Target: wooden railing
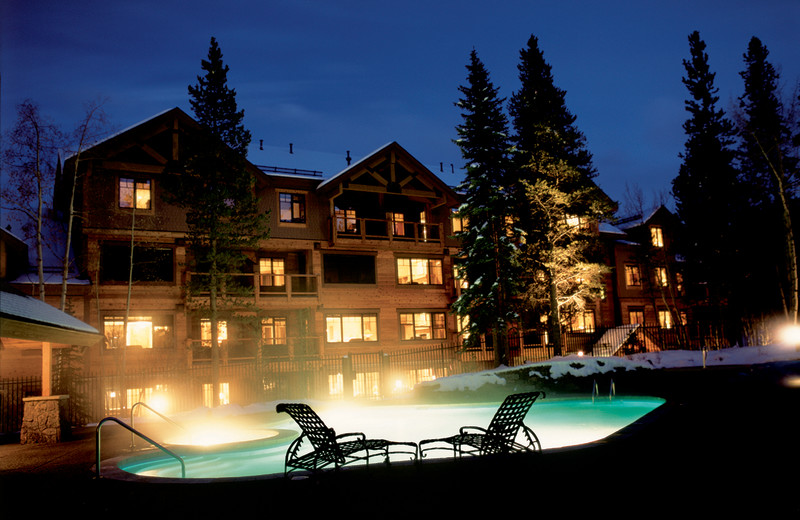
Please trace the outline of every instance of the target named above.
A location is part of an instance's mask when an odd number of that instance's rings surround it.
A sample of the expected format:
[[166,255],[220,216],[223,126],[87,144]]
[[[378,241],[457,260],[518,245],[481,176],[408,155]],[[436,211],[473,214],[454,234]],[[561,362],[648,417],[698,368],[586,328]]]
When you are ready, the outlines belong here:
[[[256,298],[283,297],[318,297],[319,285],[319,274],[291,274],[269,275],[268,281],[264,280],[267,285],[262,285],[262,275],[255,273],[235,273],[230,275],[229,287],[231,288],[230,294],[248,293]],[[207,276],[202,273],[187,272],[187,286],[191,287],[192,279],[201,278],[199,285],[203,286],[202,277]],[[209,292],[200,290],[196,295],[205,296]]]
[[442,224],[436,223],[432,224],[406,221],[393,221],[386,219],[378,219],[337,216],[332,218],[332,234],[334,242],[340,240],[357,240],[364,241],[371,240],[412,242],[416,244],[422,243],[441,244],[444,236]]

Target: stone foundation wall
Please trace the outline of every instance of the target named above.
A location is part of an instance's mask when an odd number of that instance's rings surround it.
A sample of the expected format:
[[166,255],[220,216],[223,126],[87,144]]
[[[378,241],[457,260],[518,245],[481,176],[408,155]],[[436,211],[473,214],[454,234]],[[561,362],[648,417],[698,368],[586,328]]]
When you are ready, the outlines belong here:
[[68,395],[37,397],[31,397],[23,399],[24,405],[23,421],[21,427],[20,444],[48,443],[57,443],[67,436],[69,429],[68,421],[66,416]]

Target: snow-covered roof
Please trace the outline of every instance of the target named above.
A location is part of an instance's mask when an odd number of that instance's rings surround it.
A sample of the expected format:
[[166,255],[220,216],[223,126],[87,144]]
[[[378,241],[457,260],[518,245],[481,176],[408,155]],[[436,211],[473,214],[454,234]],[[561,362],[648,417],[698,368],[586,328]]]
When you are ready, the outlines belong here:
[[322,182],[318,187],[322,188],[327,185],[333,183],[337,179],[345,174],[348,170],[356,168],[363,162],[377,154],[377,153],[393,144],[391,141],[378,148],[372,152],[364,156],[357,161],[348,166],[337,173],[331,177]]
[[98,330],[76,318],[38,299],[12,291],[0,290],[0,336],[5,337],[72,344],[89,345],[97,342],[100,338],[100,334]]
[[[159,117],[168,112],[178,107],[166,109],[148,118],[102,138],[84,147],[84,151],[99,145],[135,128]],[[66,162],[77,154],[73,153],[66,157],[63,162]]]
[[615,226],[609,223],[605,222],[601,222],[599,225],[599,230],[601,233],[612,234],[625,235],[625,233],[621,230]]

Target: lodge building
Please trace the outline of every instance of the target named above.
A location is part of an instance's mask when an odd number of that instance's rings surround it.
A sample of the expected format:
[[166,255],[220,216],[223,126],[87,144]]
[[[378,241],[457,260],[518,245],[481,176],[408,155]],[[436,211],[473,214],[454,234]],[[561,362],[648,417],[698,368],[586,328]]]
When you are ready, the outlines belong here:
[[[257,309],[258,320],[223,319],[218,330],[223,361],[277,356],[340,355],[458,342],[458,320],[449,310],[461,287],[452,263],[459,244],[453,236],[461,224],[451,216],[460,203],[458,194],[396,142],[391,142],[327,178],[318,172],[246,165],[255,178],[260,210],[269,214],[270,237],[248,252],[248,267],[236,278],[252,289],[251,304]],[[179,159],[185,139],[200,128],[196,121],[176,107],[106,139],[81,153],[77,174],[73,244],[78,283],[70,285],[69,311],[102,332],[106,341],[86,353],[88,366],[118,365],[123,350],[126,366],[184,366],[206,362],[210,357],[210,324],[191,311],[184,288],[195,273],[189,272],[184,210],[165,201],[162,179],[168,164]],[[603,328],[633,323],[659,324],[667,328],[685,317],[676,260],[667,253],[670,213],[664,209],[624,230],[602,224],[598,231],[607,263],[612,269],[604,296],[567,324],[568,331],[590,335]],[[60,170],[55,206],[64,211],[75,164],[71,156]],[[642,231],[646,237],[661,237],[661,259],[652,255],[652,241],[644,249],[631,238]],[[131,235],[135,244],[131,291],[128,284]],[[14,284],[30,293],[31,283]],[[127,317],[127,338],[122,332]],[[56,302],[54,288],[47,291]]]

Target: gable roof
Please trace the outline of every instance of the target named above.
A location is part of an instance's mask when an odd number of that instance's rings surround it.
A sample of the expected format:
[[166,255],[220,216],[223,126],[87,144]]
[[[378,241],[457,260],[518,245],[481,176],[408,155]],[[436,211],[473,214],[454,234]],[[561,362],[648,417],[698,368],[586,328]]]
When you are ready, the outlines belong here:
[[[178,106],[164,111],[102,139],[89,146],[81,152],[82,157],[87,158],[101,157],[105,158],[114,157],[123,162],[146,164],[155,169],[163,168],[173,157],[165,156],[164,149],[173,148],[181,142],[162,143],[161,150],[149,141],[164,133],[177,131],[181,133],[201,131],[201,125]],[[245,160],[246,168],[262,182],[266,179],[264,172],[249,161]],[[77,154],[72,154],[64,160],[64,165],[75,160]],[[175,153],[174,149],[168,152]]]
[[458,200],[457,193],[396,142],[389,142],[318,185],[317,192],[328,193],[346,186],[355,189],[359,187],[364,190],[387,193],[394,193],[436,199],[448,199],[454,202]]

